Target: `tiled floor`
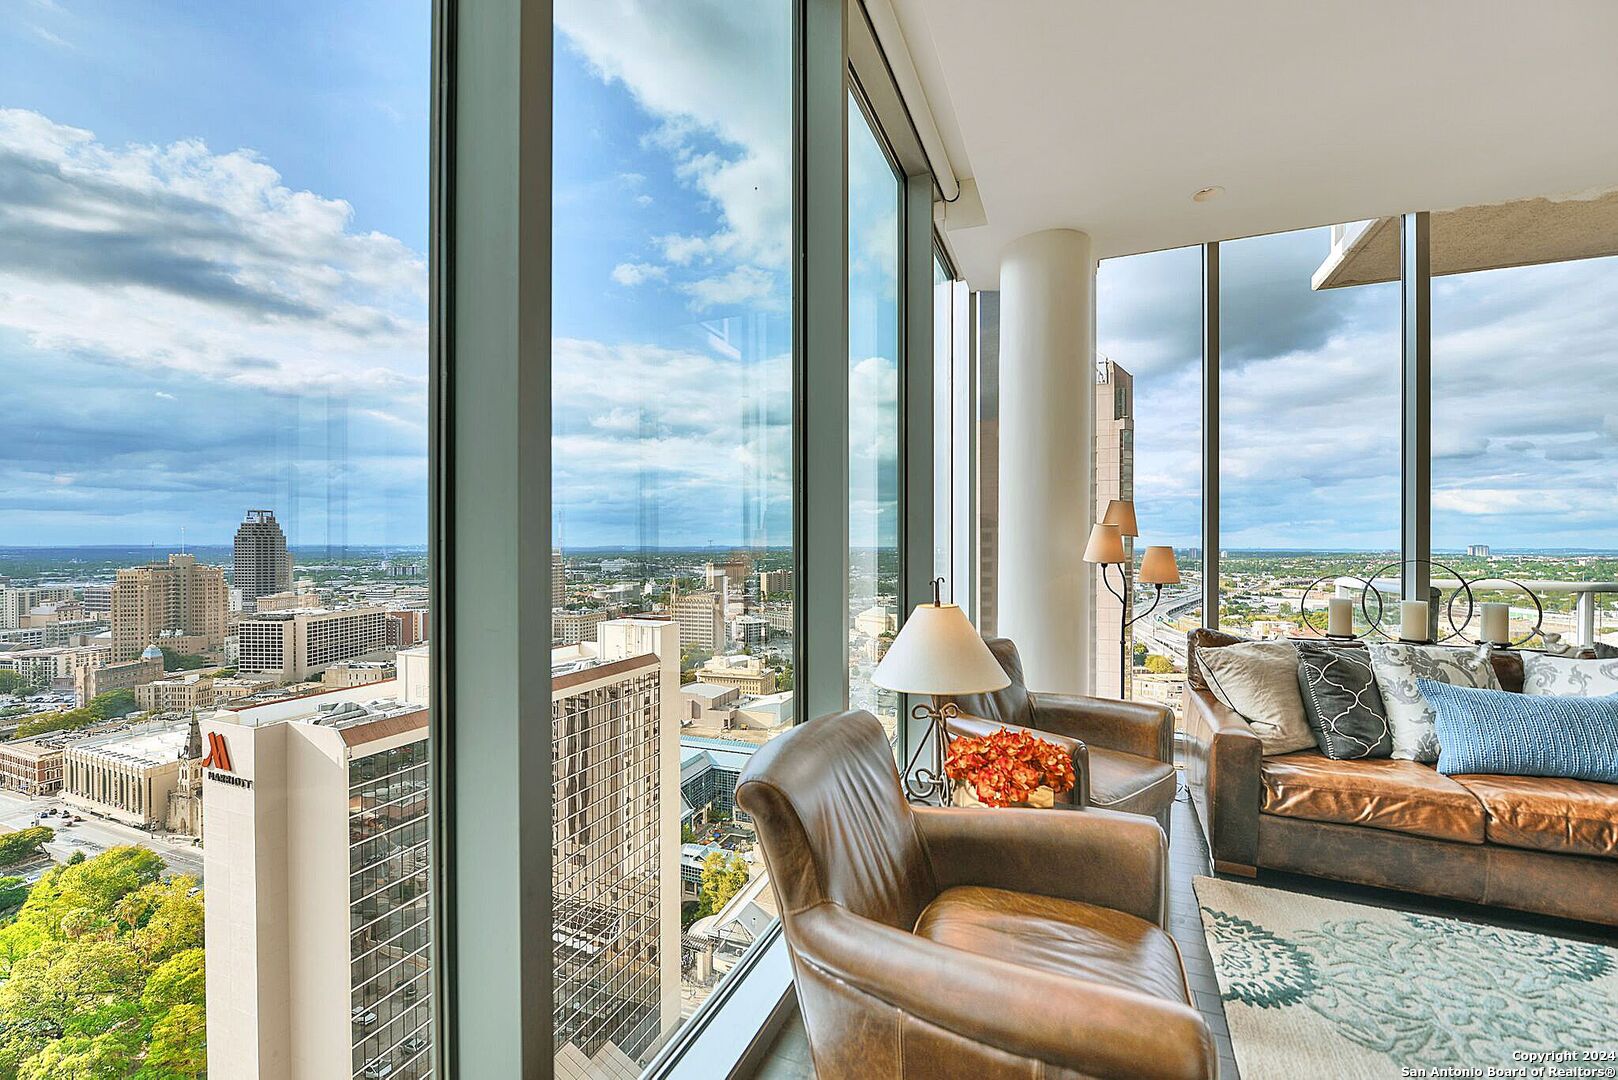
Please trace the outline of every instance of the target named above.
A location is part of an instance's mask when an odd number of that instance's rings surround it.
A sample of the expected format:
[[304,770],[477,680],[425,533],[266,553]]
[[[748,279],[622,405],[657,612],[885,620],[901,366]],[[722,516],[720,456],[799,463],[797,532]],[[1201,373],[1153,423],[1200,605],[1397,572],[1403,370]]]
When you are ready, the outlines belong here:
[[[1204,1014],[1218,1041],[1222,1080],[1234,1080],[1238,1077],[1213,968],[1204,937],[1191,883],[1193,876],[1209,874],[1208,851],[1187,796],[1183,791],[1174,809],[1170,855],[1170,929],[1181,950],[1197,1008]],[[814,1076],[808,1044],[801,1020],[796,1014],[785,1026],[755,1076],[760,1080],[811,1080]]]

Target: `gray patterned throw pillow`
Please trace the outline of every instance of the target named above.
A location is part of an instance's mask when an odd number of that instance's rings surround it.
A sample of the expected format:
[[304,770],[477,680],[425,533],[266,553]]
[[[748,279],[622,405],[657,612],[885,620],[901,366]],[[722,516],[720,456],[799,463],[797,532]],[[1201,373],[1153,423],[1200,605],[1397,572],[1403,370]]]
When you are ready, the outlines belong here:
[[1589,697],[1604,696],[1618,693],[1618,659],[1579,659],[1524,652],[1524,693],[1537,696],[1550,695]]
[[1390,756],[1393,746],[1391,725],[1372,668],[1369,651],[1362,647],[1348,647],[1321,642],[1297,641],[1298,679],[1306,717],[1321,752],[1331,759],[1342,760]]
[[1486,647],[1475,650],[1439,646],[1384,643],[1369,646],[1373,671],[1389,717],[1393,738],[1392,758],[1432,763],[1438,760],[1439,746],[1434,726],[1434,709],[1416,687],[1416,678],[1427,678],[1457,686],[1497,690],[1501,689]]

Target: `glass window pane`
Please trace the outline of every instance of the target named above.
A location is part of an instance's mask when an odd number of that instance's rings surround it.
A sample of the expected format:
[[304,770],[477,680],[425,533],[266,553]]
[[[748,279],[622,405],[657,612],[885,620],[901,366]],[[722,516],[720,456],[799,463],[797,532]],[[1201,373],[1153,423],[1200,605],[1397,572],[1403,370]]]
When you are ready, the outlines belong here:
[[850,94],[848,132],[850,458],[849,561],[849,705],[870,711],[880,719],[893,739],[897,737],[897,696],[872,684],[870,675],[896,633],[899,617],[899,477],[898,366],[900,254],[899,218],[902,187],[882,146],[855,98]]
[[[0,21],[0,350],[11,410],[0,462],[0,717],[19,730],[0,750],[0,809],[53,832],[27,885],[11,877],[0,925],[9,958],[8,1000],[53,1003],[46,1014],[0,1015],[0,1029],[37,1033],[6,1044],[7,1070],[32,1075],[227,1075],[274,1054],[320,1076],[432,1076],[428,725],[428,275],[431,4],[411,0],[314,5],[118,5],[35,4]],[[60,997],[26,981],[83,964],[109,993]]]
[[[1331,251],[1331,229],[1322,228],[1243,239],[1221,244],[1221,573],[1220,628],[1266,638],[1316,632],[1337,577],[1367,577],[1384,570],[1379,587],[1389,605],[1385,626],[1397,633],[1400,544],[1400,298],[1398,282],[1314,290],[1311,277]],[[1299,613],[1306,589],[1320,578],[1328,579],[1308,592],[1308,624]],[[1367,628],[1356,604],[1356,631]],[[1357,596],[1359,587],[1348,581],[1343,588]]]
[[[1618,441],[1618,365],[1612,361],[1618,336],[1618,257],[1527,266],[1508,266],[1433,279],[1432,543],[1436,555],[1468,578],[1494,578],[1501,587],[1480,590],[1479,600],[1509,602],[1512,639],[1536,646],[1534,605],[1522,591],[1502,580],[1618,582]],[[1546,608],[1544,629],[1568,642],[1618,641],[1618,594],[1535,587]],[[1433,265],[1445,265],[1444,232],[1435,226]]]
[[[1187,632],[1201,624],[1201,323],[1202,255],[1199,246],[1105,260],[1098,266],[1095,407],[1096,512],[1099,520],[1111,498],[1133,499],[1141,535],[1131,546],[1137,561],[1146,546],[1172,546],[1182,581],[1165,587],[1159,600],[1154,586],[1135,584],[1128,616],[1136,620],[1124,633],[1123,655],[1127,655],[1125,698],[1168,704],[1181,717]],[[1119,697],[1120,607],[1118,599],[1101,586],[1095,590],[1096,694]],[[1109,569],[1109,578],[1118,589],[1117,575]]]
[[647,1062],[732,970],[775,913],[749,820],[733,804],[736,779],[753,750],[794,722],[791,247],[792,5],[785,0],[727,5],[613,5],[563,0],[555,12],[553,375],[554,457],[553,647],[555,998],[557,1072],[573,1075],[586,1059]]

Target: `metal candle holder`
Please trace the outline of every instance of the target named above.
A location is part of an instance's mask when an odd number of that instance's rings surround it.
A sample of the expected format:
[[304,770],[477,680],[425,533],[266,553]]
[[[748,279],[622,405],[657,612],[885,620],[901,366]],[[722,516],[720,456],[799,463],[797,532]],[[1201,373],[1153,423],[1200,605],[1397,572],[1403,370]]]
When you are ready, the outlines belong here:
[[[1485,577],[1467,579],[1452,567],[1435,560],[1403,560],[1387,564],[1366,577],[1349,574],[1320,576],[1307,586],[1299,602],[1299,615],[1307,627],[1307,602],[1312,591],[1325,582],[1347,577],[1362,584],[1360,609],[1369,626],[1363,633],[1346,636],[1325,634],[1328,639],[1338,641],[1360,640],[1374,635],[1403,644],[1441,644],[1458,638],[1476,644],[1499,644],[1468,637],[1465,632],[1480,609],[1472,590],[1481,583],[1492,579]],[[1445,616],[1452,632],[1438,637],[1436,641],[1417,641],[1394,636],[1382,626],[1387,609],[1379,590],[1374,587],[1375,580],[1392,570],[1401,570],[1408,565],[1426,565],[1446,571],[1459,582],[1444,605]],[[1502,643],[1509,648],[1519,648],[1542,632],[1545,612],[1540,597],[1518,579],[1501,578],[1524,592],[1535,605],[1536,617],[1533,627],[1521,638]],[[1457,624],[1455,617],[1455,603],[1463,594],[1466,599],[1465,617]],[[1373,594],[1377,600],[1377,612],[1372,616],[1368,602]]]

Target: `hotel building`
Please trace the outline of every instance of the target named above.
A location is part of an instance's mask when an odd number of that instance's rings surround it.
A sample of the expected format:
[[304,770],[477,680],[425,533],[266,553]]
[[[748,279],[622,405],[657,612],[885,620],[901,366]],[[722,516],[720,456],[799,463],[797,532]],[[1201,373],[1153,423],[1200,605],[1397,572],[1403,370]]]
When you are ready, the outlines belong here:
[[149,646],[158,641],[179,652],[198,653],[222,645],[226,631],[228,592],[222,568],[199,565],[194,554],[170,554],[165,562],[118,570],[112,593],[111,618],[113,662],[136,659]]
[[207,752],[199,780],[207,825],[204,864],[209,975],[207,992],[209,1062],[229,1063],[227,1075],[244,1080],[324,1080],[382,1074],[396,1080],[419,1080],[432,1075],[431,984],[429,960],[428,735],[426,702],[401,701],[402,687],[394,681],[214,714],[200,724]]
[[387,613],[379,606],[347,609],[313,609],[262,613],[239,621],[236,626],[239,671],[248,674],[266,675],[283,682],[302,681],[336,663],[357,658],[388,647]]

